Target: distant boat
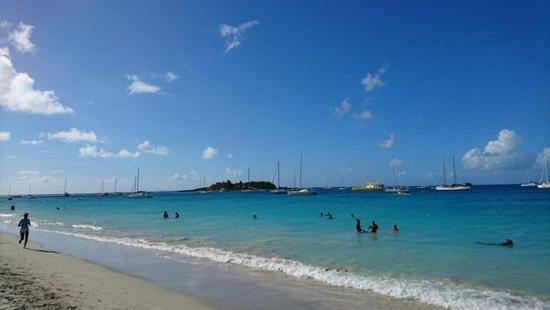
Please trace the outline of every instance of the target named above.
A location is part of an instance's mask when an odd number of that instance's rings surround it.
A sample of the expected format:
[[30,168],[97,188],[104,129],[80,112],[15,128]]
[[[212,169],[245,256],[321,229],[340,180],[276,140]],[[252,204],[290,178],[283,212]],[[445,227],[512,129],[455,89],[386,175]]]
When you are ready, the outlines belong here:
[[127,196],[128,198],[135,199],[148,198],[152,198],[151,194],[145,191],[140,191],[139,189],[140,175],[140,171],[138,167],[137,173],[137,177],[136,175],[134,184],[135,188],[135,191]]
[[365,185],[361,186],[356,186],[352,187],[352,191],[383,191],[384,189],[384,184],[376,182],[369,182],[368,179],[368,160],[365,156]]
[[287,190],[283,189],[280,188],[280,161],[277,161],[277,188],[270,191],[270,194],[286,194],[287,192]]
[[534,181],[531,181],[531,170],[532,169],[528,168],[527,173],[527,177],[525,181],[525,182],[520,185],[522,187],[537,187],[538,185],[538,183]]
[[31,193],[31,184],[29,184],[29,193],[27,197],[27,199],[35,199],[35,198]]
[[455,159],[453,155],[453,173],[454,183],[452,184],[447,184],[446,181],[446,176],[445,161],[443,158],[443,184],[435,187],[436,191],[466,191],[471,189],[471,185],[470,183],[466,183],[458,184],[457,182],[457,178],[455,164]]
[[300,161],[299,180],[299,188],[297,189],[295,188],[287,192],[288,195],[297,196],[309,196],[316,195],[318,194],[314,191],[310,189],[304,188],[302,188],[302,154],[300,154]]
[[429,190],[430,188],[429,186],[423,185],[419,185],[421,186],[417,186],[416,188],[422,190]]
[[65,177],[64,186],[64,192],[63,196],[65,197],[69,197],[71,196],[67,191],[67,180]]
[[13,200],[13,197],[11,195],[11,183],[9,186],[8,196],[7,200],[11,200],[9,201]]
[[[392,165],[392,177],[393,181],[392,182],[392,186],[388,187],[385,188],[385,192],[392,193],[400,194],[407,193],[409,192],[409,188],[405,186],[400,186],[396,180],[395,165]],[[393,157],[392,160],[393,162]]]
[[[546,166],[544,171],[545,173],[545,181],[538,185],[537,187],[540,189],[550,189],[550,183],[548,180],[548,170],[549,162],[547,159],[546,164]],[[542,180],[542,174],[541,176],[541,182]]]

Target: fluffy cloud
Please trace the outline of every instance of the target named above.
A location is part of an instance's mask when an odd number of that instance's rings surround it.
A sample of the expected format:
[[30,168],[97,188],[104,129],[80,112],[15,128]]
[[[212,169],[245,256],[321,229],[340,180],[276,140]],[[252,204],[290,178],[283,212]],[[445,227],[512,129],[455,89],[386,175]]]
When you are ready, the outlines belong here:
[[23,145],[24,145],[36,146],[41,144],[44,142],[41,140],[21,140],[19,143]]
[[170,178],[171,181],[175,182],[182,181],[188,178],[186,174],[178,173],[174,173]]
[[6,131],[0,131],[0,142],[10,141],[9,140],[11,139],[11,133]]
[[390,148],[394,145],[395,141],[395,137],[394,134],[390,134],[389,138],[386,140],[382,141],[378,143],[378,147],[383,148]]
[[237,169],[227,168],[225,168],[225,176],[228,178],[234,178],[240,175],[242,175],[242,171]]
[[211,146],[208,146],[207,148],[203,150],[201,157],[202,159],[206,160],[211,159],[217,156],[219,150]]
[[23,183],[52,183],[60,181],[58,178],[52,177],[49,176],[44,174],[39,171],[31,170],[25,170],[17,172],[19,175],[18,182]]
[[245,37],[246,31],[251,28],[260,24],[258,20],[252,20],[254,21],[249,21],[237,26],[232,26],[225,24],[221,25],[219,30],[221,38],[227,38],[226,41],[224,54],[236,48],[241,45]]
[[20,73],[16,71],[12,64],[8,48],[0,48],[0,106],[9,111],[20,112],[24,112],[32,114],[50,115],[57,114],[70,114],[74,112],[70,107],[62,105],[54,91],[42,91],[34,88],[34,80],[26,73]]
[[76,128],[72,128],[67,131],[60,131],[53,133],[47,133],[48,139],[52,140],[56,140],[67,143],[95,143],[99,140],[96,135],[92,130],[88,132],[80,130]]
[[372,118],[373,116],[371,111],[369,110],[365,110],[363,111],[358,113],[354,113],[354,118],[360,120],[368,120]]
[[351,109],[352,105],[349,99],[347,98],[341,102],[339,106],[335,107],[332,109],[332,113],[338,118],[340,118],[346,114]]
[[521,142],[521,138],[514,130],[502,129],[499,133],[496,140],[489,141],[483,149],[477,148],[473,148],[467,151],[463,156],[462,160],[465,167],[469,169],[477,168],[486,170],[497,169],[516,168],[525,166],[527,158],[518,151],[516,149]]
[[167,156],[168,154],[168,150],[166,147],[162,146],[155,146],[151,144],[148,140],[147,140],[143,142],[139,144],[138,143],[137,150],[142,152],[160,156]]
[[104,158],[138,158],[140,155],[140,151],[132,152],[126,149],[122,149],[118,152],[110,152],[106,151],[102,148],[98,148],[97,146],[88,145],[80,148],[79,151],[79,157]]
[[538,165],[545,166],[548,160],[549,162],[550,160],[550,147],[545,147],[537,156],[536,162]]
[[374,73],[369,73],[363,78],[361,82],[366,92],[371,92],[378,88],[382,88],[385,84],[383,80],[382,81],[382,76],[385,72],[387,70],[383,67],[381,67]]
[[234,158],[234,155],[232,153],[228,153],[227,156],[227,158],[231,158],[229,159]]
[[17,27],[13,32],[9,34],[8,39],[13,46],[20,52],[27,53],[33,53],[36,49],[36,47],[30,40],[34,26],[25,24],[20,22]]
[[168,82],[172,82],[178,79],[178,76],[172,72],[166,72],[164,75],[164,79]]
[[127,89],[128,89],[130,95],[137,94],[161,94],[161,88],[158,86],[146,83],[140,80],[140,78],[136,75],[127,75],[127,77],[131,82]]

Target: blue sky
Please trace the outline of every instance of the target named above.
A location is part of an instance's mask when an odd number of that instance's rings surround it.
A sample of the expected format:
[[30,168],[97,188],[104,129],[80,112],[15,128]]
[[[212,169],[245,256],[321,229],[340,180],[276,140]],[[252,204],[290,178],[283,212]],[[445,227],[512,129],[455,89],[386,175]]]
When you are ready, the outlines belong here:
[[142,169],[144,189],[155,190],[197,187],[203,173],[209,181],[246,179],[246,169],[251,166],[252,178],[272,180],[277,159],[281,161],[282,184],[290,186],[302,152],[304,157],[304,184],[308,186],[351,185],[362,183],[364,156],[369,158],[369,179],[390,183],[392,157],[403,184],[441,183],[441,158],[456,157],[459,180],[477,184],[522,182],[529,167],[533,168],[533,178],[538,180],[541,165],[550,155],[550,5],[543,1],[506,2],[366,1],[272,1],[252,2],[177,1],[93,2],[75,1],[0,1],[0,193],[27,192],[30,183],[35,193],[61,193],[65,177],[72,192],[97,192],[103,179],[107,190],[117,177],[120,190],[128,190],[138,165]]

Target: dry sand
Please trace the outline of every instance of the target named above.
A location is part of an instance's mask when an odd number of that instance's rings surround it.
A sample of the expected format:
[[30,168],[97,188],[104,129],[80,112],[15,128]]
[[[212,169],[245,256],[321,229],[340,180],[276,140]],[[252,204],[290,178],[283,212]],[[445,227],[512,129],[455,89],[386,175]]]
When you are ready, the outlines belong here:
[[17,242],[17,237],[0,232],[0,309],[157,309],[209,309],[216,308],[194,297],[165,288],[140,278],[113,271],[101,266],[78,259],[68,255],[46,250],[30,242],[25,250]]

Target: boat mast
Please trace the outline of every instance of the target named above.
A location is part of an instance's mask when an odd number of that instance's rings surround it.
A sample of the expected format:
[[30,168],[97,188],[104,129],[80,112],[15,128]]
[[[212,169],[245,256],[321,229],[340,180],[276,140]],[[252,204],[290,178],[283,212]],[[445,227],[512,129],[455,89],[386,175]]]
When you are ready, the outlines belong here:
[[394,157],[392,157],[392,162],[391,160],[392,166],[392,170],[393,184],[394,189],[396,187],[396,183],[395,166]]
[[250,186],[250,167],[248,167],[248,174],[247,178],[248,186]]
[[280,186],[280,161],[278,161],[277,174],[277,187],[279,190]]
[[300,154],[300,166],[299,181],[299,187],[302,188],[302,154]]
[[445,160],[446,159],[442,158],[443,168],[443,181],[444,179],[443,185],[444,185],[448,184],[446,182],[446,173],[445,164]]
[[369,184],[368,183],[368,159],[365,155],[365,185]]
[[140,171],[139,167],[138,167],[136,179],[136,192],[139,192],[139,188],[140,176]]
[[65,177],[64,186],[64,193],[67,193],[67,180]]
[[117,180],[115,177],[114,184],[114,193],[118,192],[117,191]]
[[104,191],[104,182],[102,179],[101,184],[101,192],[103,195]]
[[455,169],[455,157],[453,154],[453,176],[454,184],[457,184],[456,167]]

